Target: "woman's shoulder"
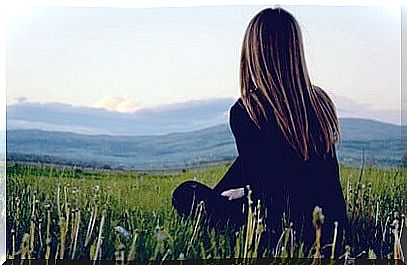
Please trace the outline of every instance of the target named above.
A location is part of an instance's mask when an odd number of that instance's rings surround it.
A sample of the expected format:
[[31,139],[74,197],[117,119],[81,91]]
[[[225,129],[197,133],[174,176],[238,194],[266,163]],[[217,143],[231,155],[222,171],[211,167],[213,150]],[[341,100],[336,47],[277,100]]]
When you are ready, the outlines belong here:
[[243,101],[241,97],[239,97],[232,105],[230,109],[231,112],[242,112],[240,111],[245,110],[245,107]]
[[235,122],[248,124],[252,124],[252,122],[254,126],[254,122],[251,119],[246,107],[241,97],[239,97],[230,108],[229,119],[230,117],[231,122]]
[[246,112],[247,114],[246,108],[241,97],[239,97],[232,105],[230,108],[230,116],[241,116],[245,115]]
[[255,129],[255,125],[254,123],[251,119],[242,99],[243,98],[238,98],[231,107],[230,110],[229,117],[229,121],[232,128],[236,128],[238,127],[240,128],[245,127],[246,129],[251,128]]
[[[266,110],[267,119],[263,116],[258,113],[257,114],[257,118],[260,125],[260,127],[258,127],[254,121],[252,119],[247,108],[244,103],[243,99],[240,96],[234,103],[230,109],[230,119],[235,120],[240,123],[244,123],[247,126],[255,128],[262,131],[266,128],[272,128],[275,122],[274,121],[274,117],[273,112],[268,104],[263,102],[264,106]],[[257,91],[253,92],[257,94]],[[258,98],[261,99],[260,95]]]

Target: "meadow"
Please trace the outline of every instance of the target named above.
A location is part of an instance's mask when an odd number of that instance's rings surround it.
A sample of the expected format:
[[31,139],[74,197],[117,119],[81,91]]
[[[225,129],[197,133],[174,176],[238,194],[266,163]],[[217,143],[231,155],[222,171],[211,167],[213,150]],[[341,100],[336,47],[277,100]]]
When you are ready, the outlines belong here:
[[[202,220],[202,208],[198,206],[198,211],[195,218],[182,218],[174,211],[171,204],[171,193],[177,185],[186,180],[193,179],[200,181],[210,186],[214,186],[227,170],[228,164],[178,172],[149,173],[102,171],[85,171],[80,169],[35,165],[26,165],[9,162],[7,166],[7,256],[10,259],[28,258],[33,259],[71,259],[90,260],[103,259],[123,261],[136,261],[188,259],[276,257],[320,257],[322,246],[316,245],[312,252],[304,253],[300,243],[291,240],[292,233],[289,226],[284,230],[278,245],[261,254],[258,250],[258,242],[265,228],[256,208],[250,209],[247,223],[237,234],[226,231],[220,232],[205,225]],[[347,236],[347,243],[341,246],[341,255],[329,257],[342,259],[361,258],[402,258],[400,239],[401,231],[405,223],[407,184],[406,170],[402,168],[381,169],[377,168],[366,168],[362,169],[341,166],[341,181],[347,205],[347,209],[351,224],[351,234]]]

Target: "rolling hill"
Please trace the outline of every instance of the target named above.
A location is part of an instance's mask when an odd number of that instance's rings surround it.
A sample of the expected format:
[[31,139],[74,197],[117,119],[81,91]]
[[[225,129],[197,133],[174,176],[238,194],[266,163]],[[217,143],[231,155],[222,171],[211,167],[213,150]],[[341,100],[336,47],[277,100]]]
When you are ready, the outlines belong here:
[[[7,159],[16,161],[44,162],[49,163],[118,169],[132,169],[147,170],[185,168],[204,164],[232,160],[237,154],[234,139],[227,124],[220,124],[203,129],[186,132],[172,133],[161,135],[137,136],[89,135],[67,132],[32,130],[7,130]],[[348,165],[360,165],[363,151],[367,163],[371,165],[384,166],[394,166],[400,164],[401,158],[406,149],[405,142],[401,142],[401,126],[384,123],[371,120],[345,118],[340,120],[342,138],[337,148],[339,161]]]

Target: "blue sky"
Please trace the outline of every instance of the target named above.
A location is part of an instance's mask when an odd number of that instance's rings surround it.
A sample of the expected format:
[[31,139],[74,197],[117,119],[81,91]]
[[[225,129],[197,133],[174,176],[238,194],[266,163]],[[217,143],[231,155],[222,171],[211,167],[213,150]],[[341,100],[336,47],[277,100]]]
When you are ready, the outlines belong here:
[[[241,41],[248,21],[265,6],[218,6],[211,7],[155,8],[130,8],[36,7],[28,10],[10,22],[7,34],[7,105],[24,100],[43,103],[58,102],[80,106],[97,107],[124,112],[131,112],[141,108],[196,99],[231,97],[238,97],[238,69]],[[314,83],[324,88],[338,101],[347,99],[376,110],[400,110],[400,15],[394,8],[378,7],[281,6],[292,12],[302,27],[309,69]]]

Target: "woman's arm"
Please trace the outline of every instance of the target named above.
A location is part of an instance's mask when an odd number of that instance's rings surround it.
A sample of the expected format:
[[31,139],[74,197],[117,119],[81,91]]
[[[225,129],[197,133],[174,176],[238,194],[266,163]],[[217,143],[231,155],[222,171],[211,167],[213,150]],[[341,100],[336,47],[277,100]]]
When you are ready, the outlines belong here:
[[235,139],[237,149],[239,156],[241,156],[244,164],[249,161],[247,159],[252,157],[252,155],[256,153],[254,149],[256,146],[256,142],[260,139],[259,130],[251,119],[246,109],[245,108],[241,99],[239,99],[231,108],[230,112],[229,121],[230,127],[232,132]]
[[214,188],[215,192],[221,193],[227,190],[245,187],[245,186],[251,182],[249,176],[250,170],[248,169],[250,161],[250,158],[253,158],[253,142],[258,139],[257,132],[257,128],[250,118],[243,105],[243,104],[240,98],[230,109],[229,122],[232,133],[235,139],[238,155],[238,156],[219,183]]
[[240,156],[238,156],[231,165],[228,169],[224,176],[222,178],[213,189],[215,193],[220,194],[225,191],[227,190],[239,188],[244,186],[245,185],[244,178],[242,174],[242,160]]

